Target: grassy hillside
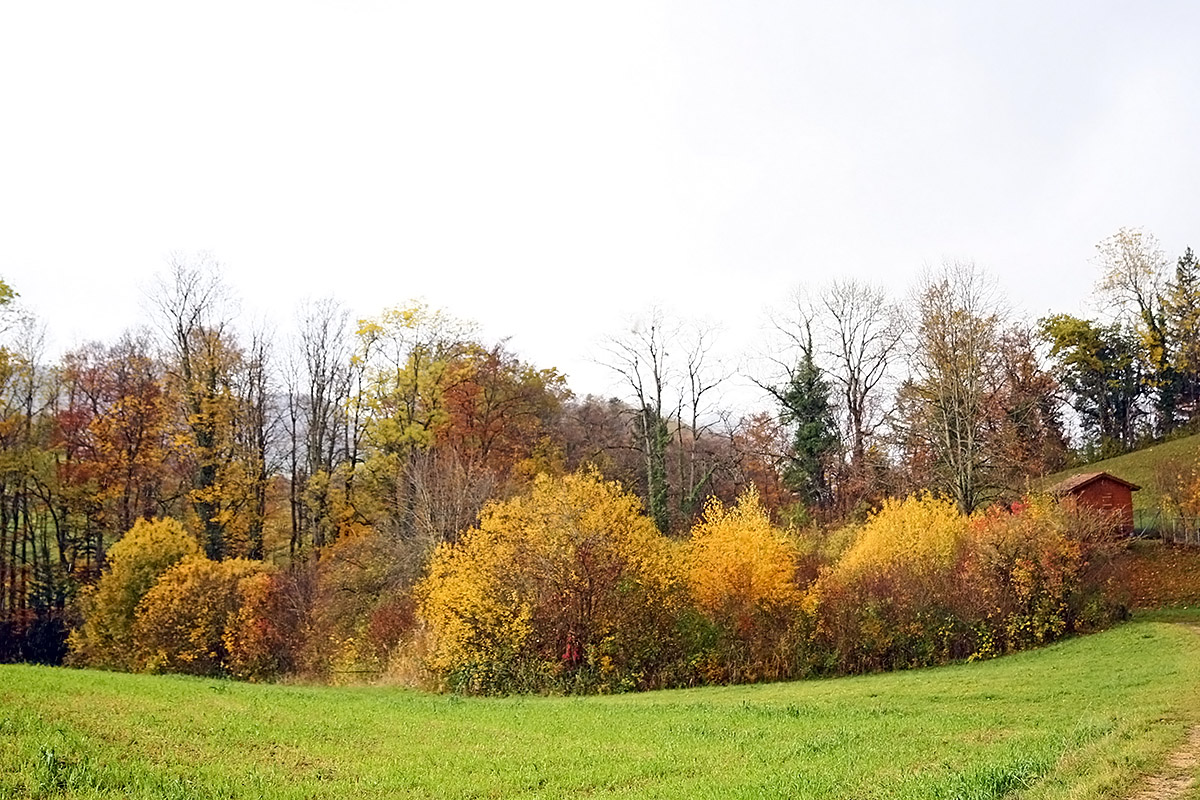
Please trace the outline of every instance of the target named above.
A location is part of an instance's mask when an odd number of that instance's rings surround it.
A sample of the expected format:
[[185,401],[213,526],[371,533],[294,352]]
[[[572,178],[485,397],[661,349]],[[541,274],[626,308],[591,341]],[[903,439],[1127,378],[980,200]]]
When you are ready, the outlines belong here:
[[1177,459],[1194,461],[1200,458],[1200,434],[1151,446],[1143,449],[1058,473],[1039,481],[1038,486],[1042,488],[1052,485],[1074,474],[1089,472],[1105,471],[1141,486],[1141,491],[1134,493],[1133,498],[1135,513],[1156,510],[1159,503],[1157,472],[1161,463]]
[[469,699],[378,687],[342,688],[263,686],[178,677],[140,676],[24,666],[0,666],[0,797],[281,798],[667,797],[912,798],[1093,798],[1125,796],[1144,771],[1156,769],[1200,715],[1200,636],[1191,625],[1147,621],[995,661],[905,673],[823,681],[602,697]]

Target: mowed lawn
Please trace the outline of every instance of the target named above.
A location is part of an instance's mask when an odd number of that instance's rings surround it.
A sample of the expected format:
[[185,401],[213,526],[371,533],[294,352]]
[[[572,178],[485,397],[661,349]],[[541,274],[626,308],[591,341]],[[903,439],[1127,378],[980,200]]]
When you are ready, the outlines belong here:
[[983,663],[847,679],[583,698],[520,697],[489,699],[436,696],[388,687],[337,688],[257,685],[169,676],[141,676],[25,666],[0,666],[0,797],[253,798],[557,798],[561,797],[756,798],[1118,798],[1127,795],[1145,773],[1158,770],[1200,714],[1200,618],[1193,613],[1177,621],[1142,621],[1035,651]]

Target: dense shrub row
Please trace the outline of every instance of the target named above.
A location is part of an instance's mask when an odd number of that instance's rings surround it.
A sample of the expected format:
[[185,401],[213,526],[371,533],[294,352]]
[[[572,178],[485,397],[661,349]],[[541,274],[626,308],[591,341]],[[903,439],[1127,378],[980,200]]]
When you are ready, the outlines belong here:
[[82,599],[84,622],[69,638],[69,663],[123,670],[173,672],[264,680],[291,673],[322,680],[346,672],[380,672],[394,646],[413,628],[411,604],[397,588],[404,582],[396,574],[407,558],[382,538],[366,531],[349,535],[332,545],[310,568],[284,571],[247,559],[210,560],[201,553],[194,538],[175,520],[140,521],[110,549],[107,570],[94,589]]
[[543,478],[529,497],[492,506],[477,529],[437,551],[429,574],[416,590],[433,657],[428,664],[445,687],[480,692],[535,690],[609,690],[778,679],[918,666],[1001,654],[1100,626],[1124,612],[1109,566],[1118,547],[1101,520],[1065,512],[1045,501],[965,517],[949,502],[926,496],[889,501],[860,528],[831,535],[789,533],[773,527],[752,491],[731,508],[712,501],[684,544],[655,536],[628,494],[594,476],[580,475],[557,481]]
[[888,501],[863,524],[831,532],[783,530],[773,525],[753,490],[729,507],[713,499],[685,542],[661,536],[630,493],[590,472],[557,478],[539,477],[525,494],[487,506],[477,526],[433,552],[423,576],[407,575],[399,565],[413,562],[402,546],[368,530],[341,538],[307,568],[282,573],[245,560],[209,561],[199,554],[193,540],[171,521],[141,522],[112,550],[109,570],[85,604],[86,622],[71,638],[75,661],[114,668],[174,671],[263,679],[289,673],[329,679],[347,673],[387,674],[406,682],[473,693],[528,691],[603,692],[715,683],[771,680],[909,667],[995,656],[1101,626],[1124,613],[1112,566],[1118,546],[1101,520],[1061,510],[1044,500],[964,517],[951,503],[928,496]]

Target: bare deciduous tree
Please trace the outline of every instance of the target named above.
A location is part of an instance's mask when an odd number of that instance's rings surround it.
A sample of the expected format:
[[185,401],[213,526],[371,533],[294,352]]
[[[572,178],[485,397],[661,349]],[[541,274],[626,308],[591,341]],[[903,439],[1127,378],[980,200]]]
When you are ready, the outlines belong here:
[[347,440],[351,433],[347,418],[352,376],[351,347],[349,339],[349,312],[333,299],[306,302],[298,311],[298,333],[294,342],[288,368],[288,421],[290,441],[289,455],[291,474],[290,499],[292,528],[291,549],[293,557],[305,544],[306,537],[319,549],[333,538],[335,517],[333,510],[334,477],[336,468],[351,457],[353,447]]
[[674,377],[668,365],[667,342],[674,337],[678,327],[667,322],[660,309],[654,308],[646,320],[637,320],[625,336],[611,338],[606,345],[609,357],[606,365],[620,375],[631,391],[635,407],[635,429],[643,460],[648,512],[660,531],[666,532],[670,526],[666,464],[666,450],[670,438],[666,418],[670,406],[665,398],[668,384]]
[[840,478],[843,505],[850,504],[868,489],[868,448],[889,420],[890,404],[889,383],[893,378],[894,366],[900,357],[907,327],[904,313],[879,287],[851,279],[836,280],[811,295],[797,291],[791,313],[774,324],[787,345],[770,358],[786,379],[784,385],[794,383],[803,364],[814,362],[828,382],[838,412],[844,473]]
[[1003,359],[999,344],[1002,312],[991,283],[972,263],[950,262],[937,274],[926,274],[914,299],[918,323],[910,356],[912,412],[905,423],[909,437],[928,446],[934,487],[950,496],[966,514],[972,512],[1000,488],[996,481],[997,454],[991,428],[995,418],[992,405],[1003,380]]
[[[606,344],[608,356],[606,365],[620,376],[629,389],[634,410],[634,429],[643,464],[648,513],[662,532],[671,530],[672,512],[686,525],[696,513],[720,461],[715,451],[706,450],[704,444],[719,416],[715,412],[714,397],[727,376],[713,355],[714,329],[700,325],[686,325],[671,319],[656,307],[644,318],[636,320],[624,336],[610,338]],[[674,488],[668,469],[668,450],[675,447]],[[675,502],[670,502],[673,489]]]

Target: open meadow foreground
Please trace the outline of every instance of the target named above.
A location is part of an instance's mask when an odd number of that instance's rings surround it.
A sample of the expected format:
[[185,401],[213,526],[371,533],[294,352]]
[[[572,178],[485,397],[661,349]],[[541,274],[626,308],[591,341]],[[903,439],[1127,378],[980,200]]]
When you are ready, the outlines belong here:
[[1195,797],[1195,762],[1178,756],[1200,718],[1200,616],[1147,617],[1115,629],[992,661],[899,673],[817,681],[592,697],[467,698],[383,687],[338,688],[252,684],[174,676],[149,676],[26,666],[0,666],[0,797],[251,798],[516,797],[1063,798]]

